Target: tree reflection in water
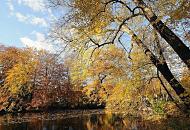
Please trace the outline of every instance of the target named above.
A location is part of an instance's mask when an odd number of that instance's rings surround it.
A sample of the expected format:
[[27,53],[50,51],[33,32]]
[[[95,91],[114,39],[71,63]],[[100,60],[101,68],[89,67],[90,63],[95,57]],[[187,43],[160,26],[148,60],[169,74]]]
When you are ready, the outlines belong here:
[[172,118],[161,120],[155,122],[151,121],[143,121],[134,117],[122,118],[122,116],[118,114],[107,114],[98,112],[88,112],[82,113],[84,112],[68,112],[48,113],[42,114],[38,113],[34,114],[9,115],[7,115],[0,117],[0,130],[163,130],[161,129],[179,130],[181,129],[186,130],[190,129],[190,119]]

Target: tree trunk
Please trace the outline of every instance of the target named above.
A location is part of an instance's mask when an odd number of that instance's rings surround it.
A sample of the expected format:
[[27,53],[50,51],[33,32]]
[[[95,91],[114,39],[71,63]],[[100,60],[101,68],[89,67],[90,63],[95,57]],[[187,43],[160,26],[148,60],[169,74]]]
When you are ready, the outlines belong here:
[[161,36],[161,37],[165,39],[167,43],[171,46],[178,55],[187,66],[190,70],[190,50],[180,39],[174,32],[170,29],[160,20],[157,17],[153,12],[150,7],[147,6],[143,1],[144,0],[133,0],[137,6],[141,8],[144,13],[144,14],[146,18],[159,33]]
[[161,61],[149,50],[145,44],[143,44],[143,42],[139,39],[135,33],[128,28],[128,26],[124,25],[123,25],[121,29],[123,31],[129,34],[132,38],[137,44],[137,45],[143,49],[143,51],[150,60],[156,67],[161,73],[163,76],[171,86],[175,92],[180,98],[183,102],[186,108],[186,109],[190,109],[190,96],[183,86],[178,82],[171,72],[168,66],[164,57],[162,57],[163,60]]

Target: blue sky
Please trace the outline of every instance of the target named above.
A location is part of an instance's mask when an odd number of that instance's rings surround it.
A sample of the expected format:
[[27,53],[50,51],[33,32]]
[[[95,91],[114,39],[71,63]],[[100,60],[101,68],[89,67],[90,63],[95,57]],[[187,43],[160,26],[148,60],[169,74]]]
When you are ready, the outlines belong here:
[[51,45],[46,42],[45,40],[49,30],[49,26],[50,20],[55,19],[55,17],[50,9],[46,8],[44,1],[45,0],[0,0],[0,43],[9,46],[24,47],[26,46],[40,48],[45,48],[50,49]]

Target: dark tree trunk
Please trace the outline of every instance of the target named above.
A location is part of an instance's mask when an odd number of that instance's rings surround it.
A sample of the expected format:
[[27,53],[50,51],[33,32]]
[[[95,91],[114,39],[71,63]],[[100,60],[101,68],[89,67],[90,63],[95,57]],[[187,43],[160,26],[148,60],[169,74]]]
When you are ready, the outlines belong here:
[[169,44],[182,60],[187,66],[190,70],[190,50],[180,39],[174,32],[170,29],[160,20],[157,17],[153,12],[143,1],[144,0],[133,0],[136,4],[139,7],[143,10],[144,14],[147,19],[157,31],[161,36],[161,37],[165,39],[168,44]]
[[185,89],[176,79],[171,72],[166,62],[164,57],[162,57],[162,61],[159,60],[147,47],[137,36],[137,35],[128,28],[129,27],[125,25],[124,24],[122,28],[123,30],[123,31],[128,33],[137,44],[140,48],[141,47],[146,55],[150,60],[156,67],[161,73],[163,76],[171,86],[173,89],[183,102],[186,107],[186,109],[190,109],[190,97],[188,93]]

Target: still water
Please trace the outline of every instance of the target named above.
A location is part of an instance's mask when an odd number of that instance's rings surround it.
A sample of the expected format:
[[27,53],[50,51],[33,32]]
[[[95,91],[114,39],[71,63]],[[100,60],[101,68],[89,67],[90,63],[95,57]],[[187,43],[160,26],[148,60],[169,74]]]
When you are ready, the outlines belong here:
[[125,118],[120,114],[106,114],[101,110],[89,110],[83,111],[75,110],[72,110],[68,111],[51,112],[45,113],[30,113],[11,115],[5,115],[0,117],[0,130],[190,130],[190,119],[188,118],[184,119],[178,118],[170,118],[166,120],[160,120],[155,122],[149,121],[144,121],[138,118],[130,117]]

